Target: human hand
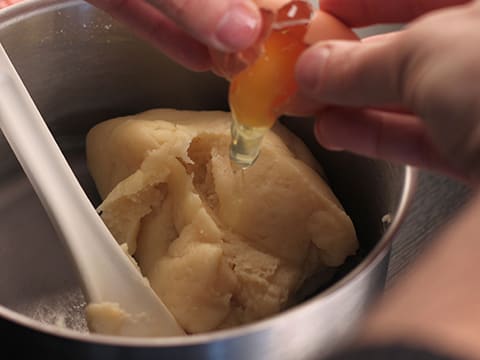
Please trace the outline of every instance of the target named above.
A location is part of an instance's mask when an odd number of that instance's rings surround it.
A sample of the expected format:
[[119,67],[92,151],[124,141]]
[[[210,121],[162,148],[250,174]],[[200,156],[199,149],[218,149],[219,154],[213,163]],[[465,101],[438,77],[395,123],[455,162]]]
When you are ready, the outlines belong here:
[[320,5],[352,27],[378,23],[407,21],[434,9],[451,5],[460,5],[451,8],[435,11],[412,22],[404,31],[365,40],[361,43],[330,41],[313,46],[302,55],[297,65],[297,79],[303,93],[319,104],[334,105],[318,113],[315,130],[318,141],[330,149],[344,149],[364,155],[436,169],[466,177],[478,177],[480,173],[480,113],[479,85],[480,81],[480,54],[477,49],[480,39],[480,3],[463,0],[414,0],[401,2],[380,0],[323,0]]
[[252,0],[86,0],[92,4],[104,10],[133,28],[139,34],[157,45],[164,53],[183,65],[191,69],[201,71],[210,69],[212,65],[208,47],[227,52],[242,50],[253,44],[259,35],[261,28],[261,16],[258,8]]

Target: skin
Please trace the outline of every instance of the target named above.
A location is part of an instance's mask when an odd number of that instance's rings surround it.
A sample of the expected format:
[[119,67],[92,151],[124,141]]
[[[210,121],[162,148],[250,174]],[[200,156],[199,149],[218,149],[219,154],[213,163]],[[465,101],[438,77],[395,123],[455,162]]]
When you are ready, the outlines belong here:
[[480,359],[480,287],[478,283],[480,243],[479,239],[480,227],[478,219],[480,212],[480,194],[477,194],[470,203],[437,237],[433,243],[405,274],[389,289],[375,306],[363,324],[358,343],[365,344],[386,344],[394,342],[403,342],[428,348],[463,359]]
[[[296,70],[297,80],[301,89],[305,108],[315,109],[317,119],[315,130],[318,141],[332,150],[343,149],[368,156],[435,169],[455,176],[469,183],[476,191],[480,170],[480,98],[479,92],[480,82],[480,1],[440,0],[321,0],[321,7],[352,27],[381,23],[407,22],[406,28],[400,32],[366,39],[361,42],[332,41],[319,43],[306,51],[299,60]],[[411,268],[383,297],[366,318],[358,340],[362,344],[378,344],[402,341],[428,347],[467,359],[480,358],[480,289],[478,283],[480,244],[479,233],[480,194],[477,194],[455,220],[445,226],[432,245]],[[148,2],[136,0],[89,0],[94,4],[106,10],[127,23],[177,61],[195,70],[212,69],[208,48],[229,52],[244,49],[254,43],[262,24],[257,10],[248,0],[161,0]],[[247,7],[252,15],[251,19],[235,17],[235,21],[222,22],[222,17],[230,8]],[[218,36],[220,24],[226,25],[220,32],[230,33],[228,41]],[[245,31],[239,33],[236,26]],[[195,16],[201,11],[202,17]]]
[[[364,155],[441,170],[474,181],[480,175],[479,167],[475,166],[480,157],[480,136],[478,128],[480,112],[480,99],[477,95],[480,69],[477,65],[480,55],[474,45],[480,42],[480,3],[474,2],[463,5],[465,1],[395,1],[357,0],[326,0],[321,3],[323,7],[353,26],[385,22],[394,22],[414,18],[404,31],[368,39],[362,43],[333,41],[320,43],[307,50],[301,57],[297,65],[297,79],[305,97],[318,104],[329,104],[329,110],[319,112],[315,129],[318,141],[328,148],[343,149]],[[422,16],[423,10],[431,10],[438,5],[452,5],[447,9],[432,11]]]
[[113,16],[129,25],[140,35],[149,40],[167,55],[181,64],[193,70],[200,71],[210,70],[212,65],[208,49],[210,47],[225,52],[233,52],[245,49],[252,45],[259,36],[261,28],[261,18],[260,11],[252,0],[124,0],[87,0],[92,4],[108,12]]

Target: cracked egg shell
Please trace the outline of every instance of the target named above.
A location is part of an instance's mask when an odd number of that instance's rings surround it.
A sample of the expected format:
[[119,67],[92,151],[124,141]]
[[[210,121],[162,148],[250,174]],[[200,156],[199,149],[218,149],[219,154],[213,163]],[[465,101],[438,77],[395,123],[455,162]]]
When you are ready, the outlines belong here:
[[316,11],[309,24],[304,38],[305,44],[312,45],[320,41],[331,40],[359,40],[358,36],[346,25],[335,17],[326,12],[320,10]]
[[[277,11],[282,7],[293,1],[291,0],[254,0],[254,1],[258,6],[261,9],[269,10],[273,12]],[[308,2],[310,1],[305,1]]]

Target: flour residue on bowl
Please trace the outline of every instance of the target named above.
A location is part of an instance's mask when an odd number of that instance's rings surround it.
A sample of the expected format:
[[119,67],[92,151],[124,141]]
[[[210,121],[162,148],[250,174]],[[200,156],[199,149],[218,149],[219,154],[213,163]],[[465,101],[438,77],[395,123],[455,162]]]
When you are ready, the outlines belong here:
[[21,313],[42,323],[48,324],[81,332],[88,332],[87,324],[85,318],[84,312],[86,305],[81,290],[77,289],[64,290],[57,292],[52,292],[35,298],[35,300],[27,303],[18,305],[16,310]]

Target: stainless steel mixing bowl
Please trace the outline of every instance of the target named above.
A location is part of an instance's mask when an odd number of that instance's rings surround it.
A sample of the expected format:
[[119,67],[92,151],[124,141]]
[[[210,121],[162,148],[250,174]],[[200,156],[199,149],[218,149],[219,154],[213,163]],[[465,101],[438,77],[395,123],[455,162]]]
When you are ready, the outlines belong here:
[[[0,329],[3,348],[14,350],[18,354],[53,359],[161,359],[305,359],[320,358],[348,337],[358,320],[384,283],[389,247],[405,213],[407,204],[413,193],[415,174],[411,169],[340,153],[327,153],[314,143],[310,120],[286,119],[287,124],[304,139],[324,165],[334,190],[353,219],[361,242],[361,251],[343,267],[332,284],[323,291],[291,309],[271,318],[248,326],[185,338],[157,339],[119,338],[87,334],[83,314],[84,301],[74,269],[34,193],[5,142],[0,142]],[[93,124],[113,116],[132,113],[155,107],[170,107],[182,109],[226,109],[226,82],[209,74],[196,74],[180,68],[107,16],[81,1],[31,0],[0,12],[0,38],[92,201],[98,204],[98,199],[84,163],[84,135]],[[387,227],[381,218],[388,213],[393,214],[393,223]]]

